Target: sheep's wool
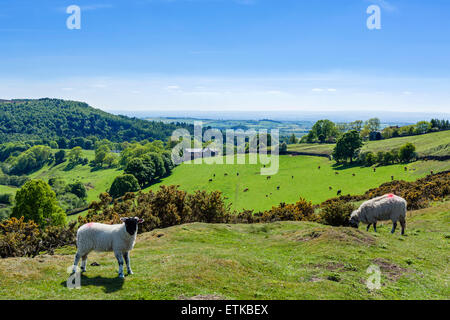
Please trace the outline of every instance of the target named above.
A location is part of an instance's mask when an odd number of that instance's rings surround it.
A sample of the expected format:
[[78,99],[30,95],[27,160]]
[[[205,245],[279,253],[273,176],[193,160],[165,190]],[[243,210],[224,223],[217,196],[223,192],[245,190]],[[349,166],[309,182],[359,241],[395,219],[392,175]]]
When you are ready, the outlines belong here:
[[403,221],[406,216],[406,212],[407,204],[406,200],[398,196],[392,194],[388,194],[367,201],[362,204],[357,211],[352,212],[352,217],[357,216],[360,222],[367,223],[375,223],[379,221],[392,220],[394,223],[398,221]]
[[79,227],[77,234],[77,245],[79,253],[86,253],[92,251],[98,251],[102,252],[106,251],[123,252],[128,252],[133,248],[136,238],[136,234],[130,235],[126,230],[125,224],[108,225],[99,223],[89,223]]

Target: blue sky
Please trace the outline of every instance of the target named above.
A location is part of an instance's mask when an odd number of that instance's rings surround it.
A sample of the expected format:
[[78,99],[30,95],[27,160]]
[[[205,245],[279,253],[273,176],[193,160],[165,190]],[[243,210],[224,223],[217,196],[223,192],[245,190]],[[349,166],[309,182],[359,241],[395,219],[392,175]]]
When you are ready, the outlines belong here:
[[[282,110],[288,111],[367,110],[434,112],[450,112],[450,0],[154,0],[100,1],[0,0],[0,98],[53,97],[80,100],[108,111],[202,110],[209,111],[237,111]],[[66,25],[66,7],[74,4],[81,7],[81,30],[67,30]],[[381,30],[368,30],[366,9],[371,3],[381,7]]]

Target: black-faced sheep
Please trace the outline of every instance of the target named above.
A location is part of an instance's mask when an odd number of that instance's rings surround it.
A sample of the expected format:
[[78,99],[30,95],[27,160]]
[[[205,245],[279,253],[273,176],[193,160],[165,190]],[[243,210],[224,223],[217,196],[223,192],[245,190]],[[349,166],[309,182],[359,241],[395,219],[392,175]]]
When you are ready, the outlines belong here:
[[130,264],[129,252],[133,249],[135,242],[138,228],[138,224],[145,220],[135,217],[129,218],[121,218],[122,224],[109,225],[98,223],[88,223],[80,227],[77,232],[77,252],[74,259],[73,272],[75,272],[79,261],[81,257],[81,271],[85,273],[86,269],[87,256],[91,251],[108,252],[114,252],[119,265],[119,269],[118,274],[120,278],[124,278],[123,269],[123,262],[125,259],[128,274],[133,274]]
[[350,221],[350,226],[358,228],[360,222],[368,224],[367,229],[368,231],[372,223],[376,233],[376,222],[390,220],[393,222],[393,227],[390,233],[394,233],[397,226],[397,222],[400,222],[402,229],[401,233],[403,236],[406,225],[406,218],[407,204],[406,200],[393,194],[387,194],[364,202],[360,207],[351,214]]

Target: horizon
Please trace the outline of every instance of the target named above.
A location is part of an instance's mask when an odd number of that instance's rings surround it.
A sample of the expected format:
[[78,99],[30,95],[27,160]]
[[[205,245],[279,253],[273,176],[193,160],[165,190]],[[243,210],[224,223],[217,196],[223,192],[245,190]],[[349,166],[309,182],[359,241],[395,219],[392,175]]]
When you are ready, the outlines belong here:
[[[81,10],[81,30],[68,30],[66,20],[71,16],[65,12],[72,1],[9,1],[2,1],[0,13],[0,36],[2,40],[0,55],[0,96],[7,98],[54,96],[65,99],[84,101],[97,108],[114,113],[125,111],[156,113],[160,110],[175,112],[243,111],[264,113],[275,110],[293,113],[315,111],[326,112],[389,111],[444,113],[450,109],[450,62],[448,58],[450,50],[450,3],[438,0],[425,2],[417,0],[348,0],[340,2],[325,0],[318,3],[313,1],[237,0],[185,0],[119,1],[97,4],[87,0],[75,1]],[[366,12],[369,5],[378,5],[381,11],[381,30],[369,30],[365,24],[370,15]]]

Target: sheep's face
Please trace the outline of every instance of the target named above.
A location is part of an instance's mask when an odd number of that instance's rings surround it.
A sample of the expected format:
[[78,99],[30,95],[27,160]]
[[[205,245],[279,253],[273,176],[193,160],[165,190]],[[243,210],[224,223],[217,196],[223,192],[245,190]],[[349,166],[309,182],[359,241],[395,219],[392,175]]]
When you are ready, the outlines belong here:
[[349,221],[349,225],[354,228],[358,228],[359,226],[359,220],[357,216],[352,214],[352,215]]
[[126,230],[130,235],[134,235],[136,233],[138,228],[138,224],[144,222],[144,220],[137,217],[129,217],[127,218],[121,218],[121,221],[125,223]]

